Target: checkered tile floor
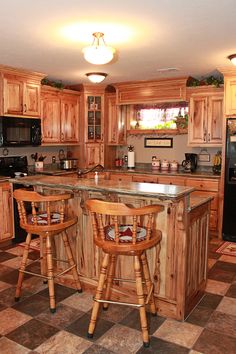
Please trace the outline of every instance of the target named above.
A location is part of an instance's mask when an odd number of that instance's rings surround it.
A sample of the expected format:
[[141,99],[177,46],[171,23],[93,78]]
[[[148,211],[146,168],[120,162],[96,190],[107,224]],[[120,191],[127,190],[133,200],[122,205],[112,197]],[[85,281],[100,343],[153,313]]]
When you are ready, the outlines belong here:
[[[89,292],[78,293],[73,289],[56,284],[57,310],[55,314],[51,314],[49,310],[48,291],[40,278],[26,276],[23,285],[23,290],[20,302],[14,303],[15,286],[17,279],[18,269],[22,247],[14,245],[6,247],[0,247],[0,353],[9,354],[38,353],[62,354],[77,353],[100,353],[104,354],[115,353],[174,353],[180,354],[184,353],[229,354],[236,353],[236,258],[215,253],[219,245],[219,241],[212,241],[210,245],[209,258],[209,279],[205,296],[185,322],[180,322],[158,316],[154,317],[148,316],[151,347],[145,349],[142,345],[142,340],[139,325],[139,316],[137,310],[113,305],[105,312],[101,311],[93,339],[88,339],[86,335],[92,306],[92,296]],[[37,256],[37,252],[31,250],[30,259],[34,260]],[[39,268],[38,264],[33,263],[32,268]]]

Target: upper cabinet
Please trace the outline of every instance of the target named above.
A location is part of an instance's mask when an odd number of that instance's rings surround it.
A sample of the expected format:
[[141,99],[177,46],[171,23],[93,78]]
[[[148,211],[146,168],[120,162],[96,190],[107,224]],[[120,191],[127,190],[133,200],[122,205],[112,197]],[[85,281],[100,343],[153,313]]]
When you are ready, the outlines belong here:
[[198,88],[190,89],[189,122],[188,123],[188,145],[193,146],[222,146],[222,135],[223,113],[223,105],[224,99],[223,88],[202,88]]
[[126,134],[127,114],[130,106],[126,105],[120,105],[120,106],[116,104],[116,94],[114,93],[109,93],[107,94],[106,95],[106,103],[105,108],[106,114],[107,130],[107,141],[108,145],[125,145],[126,143]]
[[32,117],[40,117],[40,102],[41,80],[45,75],[43,74],[21,70],[16,69],[4,66],[0,66],[1,83],[0,87],[1,107],[0,106],[1,115],[9,116]]
[[179,79],[167,79],[151,81],[144,81],[128,83],[118,83],[113,85],[116,89],[116,100],[117,104],[124,104],[147,103],[167,102],[186,101],[186,84],[187,78],[181,78]]
[[61,90],[45,86],[43,88],[42,86],[41,103],[42,131],[42,143],[46,145],[49,144],[55,144],[53,145],[62,144],[78,144],[80,141],[79,121],[80,99],[80,93],[75,91],[67,90]]
[[225,114],[228,116],[236,115],[236,76],[234,77],[225,77]]

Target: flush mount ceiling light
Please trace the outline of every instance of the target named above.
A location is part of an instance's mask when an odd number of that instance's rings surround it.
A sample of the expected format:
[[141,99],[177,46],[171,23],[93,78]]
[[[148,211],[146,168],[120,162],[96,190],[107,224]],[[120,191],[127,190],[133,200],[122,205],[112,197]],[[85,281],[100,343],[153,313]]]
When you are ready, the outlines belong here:
[[91,82],[96,83],[101,83],[107,76],[107,74],[105,73],[96,72],[92,72],[90,73],[86,73],[86,75]]
[[229,55],[228,58],[235,66],[236,64],[236,54],[231,54],[233,55]]
[[84,58],[90,63],[100,65],[108,63],[113,59],[113,56],[115,52],[115,49],[111,47],[107,46],[104,40],[104,34],[100,32],[96,32],[92,34],[94,37],[93,42],[91,46],[86,47],[82,50],[84,54]]

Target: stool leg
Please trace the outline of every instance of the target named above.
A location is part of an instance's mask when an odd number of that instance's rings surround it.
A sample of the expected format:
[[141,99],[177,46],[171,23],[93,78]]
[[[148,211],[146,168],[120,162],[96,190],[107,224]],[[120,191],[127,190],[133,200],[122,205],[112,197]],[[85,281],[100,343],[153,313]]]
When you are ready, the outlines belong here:
[[[40,236],[40,256],[41,258],[40,263],[41,271],[41,275],[46,276],[47,276],[47,271],[46,248],[46,238],[41,235]],[[43,282],[45,284],[47,284],[47,279],[44,279]]]
[[15,301],[19,301],[20,297],[22,284],[24,276],[24,271],[26,267],[30,245],[31,239],[31,233],[28,233],[27,235],[24,249],[21,264],[19,270],[19,274],[18,279],[15,296]]
[[66,252],[69,264],[69,265],[73,267],[72,270],[72,274],[75,281],[78,292],[81,293],[82,291],[81,283],[80,282],[78,273],[76,268],[76,264],[73,258],[72,252],[71,249],[68,238],[68,235],[66,231],[64,231],[62,237],[63,239]]
[[141,266],[139,256],[134,256],[134,267],[136,284],[136,288],[137,292],[138,302],[141,307],[139,308],[140,316],[141,327],[143,339],[143,343],[144,347],[148,347],[149,345],[149,338],[147,326],[147,320],[145,307],[145,303],[143,287],[142,283]]
[[[153,283],[152,285],[150,274],[148,263],[146,255],[146,254],[145,250],[141,256],[141,260],[143,268],[143,272],[144,278],[146,285],[148,293],[149,294],[151,290]],[[150,310],[153,315],[156,315],[156,308],[154,298],[153,291],[152,291],[149,302],[150,306]]]
[[[104,298],[105,300],[109,300],[111,292],[112,281],[113,281],[115,271],[116,263],[116,256],[114,255],[110,255],[109,262],[109,266],[107,278],[107,286],[105,292]],[[104,303],[103,305],[103,309],[106,310],[108,309],[108,303]]]
[[96,301],[101,299],[105,282],[107,273],[107,269],[109,261],[109,254],[105,253],[102,263],[98,284],[96,292],[94,299],[94,302],[91,317],[87,335],[89,339],[93,337],[93,335],[96,323],[98,313],[99,309],[100,303]]
[[53,265],[52,252],[50,235],[48,234],[47,233],[46,240],[46,248],[47,266],[48,283],[49,293],[50,309],[51,313],[54,313],[56,311],[55,296],[54,282],[53,273]]

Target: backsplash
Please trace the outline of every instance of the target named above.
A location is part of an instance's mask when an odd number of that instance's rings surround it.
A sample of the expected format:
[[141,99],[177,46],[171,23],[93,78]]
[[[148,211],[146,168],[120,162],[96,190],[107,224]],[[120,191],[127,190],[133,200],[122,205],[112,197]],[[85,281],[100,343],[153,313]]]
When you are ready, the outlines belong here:
[[[187,147],[187,141],[188,137],[186,133],[185,135],[179,135],[173,136],[173,148],[144,148],[144,136],[129,136],[127,139],[127,145],[126,147],[122,147],[117,149],[117,156],[127,155],[127,147],[129,145],[133,145],[135,152],[135,163],[151,163],[152,156],[156,155],[158,159],[166,159],[170,161],[175,160],[180,163],[185,159],[185,153],[194,153],[199,154],[203,148],[199,147]],[[211,147],[206,149],[210,156],[210,162],[202,162],[198,161],[198,166],[213,166],[213,158],[217,151],[222,149],[218,147]],[[159,138],[154,135],[149,137]]]

